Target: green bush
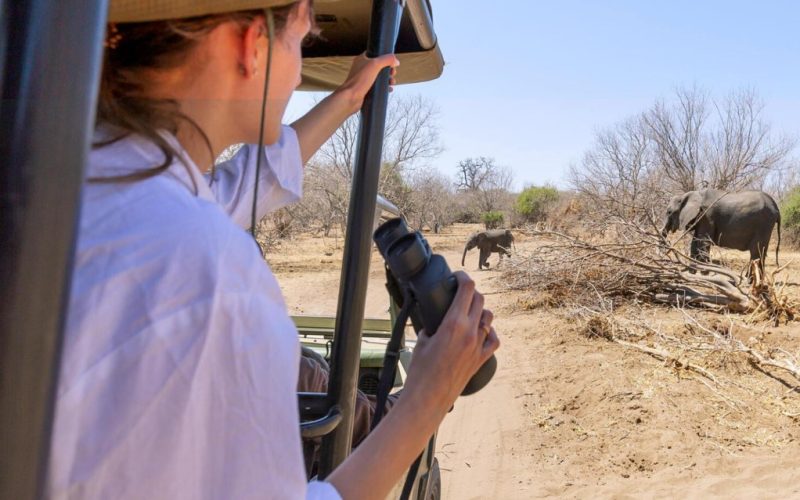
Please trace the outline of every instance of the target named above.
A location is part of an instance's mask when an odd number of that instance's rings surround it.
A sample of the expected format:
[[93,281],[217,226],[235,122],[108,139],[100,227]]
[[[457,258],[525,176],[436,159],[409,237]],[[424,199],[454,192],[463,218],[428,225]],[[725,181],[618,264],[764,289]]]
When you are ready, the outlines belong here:
[[788,237],[787,240],[792,245],[797,247],[800,242],[800,186],[792,190],[781,202],[780,206],[781,216],[781,226],[785,231],[784,235]]
[[800,188],[795,188],[782,200],[781,207],[781,217],[783,226],[789,228],[795,228],[800,227]]
[[502,212],[498,211],[490,211],[482,214],[482,220],[487,230],[488,229],[494,229],[499,227],[503,225],[504,221],[504,216]]
[[542,187],[532,186],[523,190],[516,199],[515,206],[516,211],[528,222],[538,222],[546,219],[549,209],[555,205],[559,198],[559,193],[557,189],[547,186]]

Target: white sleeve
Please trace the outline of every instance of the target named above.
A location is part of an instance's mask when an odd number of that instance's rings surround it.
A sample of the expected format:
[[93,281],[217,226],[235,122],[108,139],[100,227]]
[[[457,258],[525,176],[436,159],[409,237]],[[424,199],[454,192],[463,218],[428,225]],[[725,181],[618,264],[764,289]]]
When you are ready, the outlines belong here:
[[338,492],[331,483],[325,482],[312,481],[308,485],[306,500],[342,500],[342,498]]
[[[291,127],[284,125],[278,143],[263,148],[264,156],[259,177],[257,215],[259,219],[268,213],[295,202],[302,196],[303,166],[300,153],[300,148],[296,133]],[[244,228],[250,228],[254,184],[258,149],[258,145],[244,145],[231,159],[216,166],[216,177],[210,185],[215,198],[236,224]]]

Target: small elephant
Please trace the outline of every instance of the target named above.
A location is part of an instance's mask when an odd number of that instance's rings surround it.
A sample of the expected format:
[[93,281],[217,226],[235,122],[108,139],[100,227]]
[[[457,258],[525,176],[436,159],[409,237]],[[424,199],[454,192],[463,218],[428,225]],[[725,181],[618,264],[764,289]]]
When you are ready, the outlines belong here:
[[478,246],[480,251],[479,262],[479,269],[483,269],[484,266],[489,268],[488,258],[492,252],[499,253],[501,262],[503,255],[510,255],[510,251],[514,242],[514,238],[510,230],[504,229],[482,231],[471,234],[465,246],[462,258],[462,266],[464,266],[466,252]]
[[749,191],[730,193],[718,190],[708,190],[692,191],[673,197],[667,209],[665,225],[662,230],[663,237],[671,232],[689,230],[693,236],[690,249],[690,254],[692,258],[701,262],[709,262],[710,244],[737,250],[750,251],[751,262],[758,259],[760,269],[763,274],[765,257],[774,226],[778,228],[778,240],[775,252],[777,264],[780,241],[780,226],[781,216],[778,206],[772,197],[762,191]]

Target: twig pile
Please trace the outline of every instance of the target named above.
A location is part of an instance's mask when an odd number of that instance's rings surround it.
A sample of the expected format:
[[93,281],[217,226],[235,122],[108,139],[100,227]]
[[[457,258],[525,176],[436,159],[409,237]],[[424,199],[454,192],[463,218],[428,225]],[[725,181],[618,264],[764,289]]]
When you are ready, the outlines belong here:
[[750,269],[752,281],[749,293],[751,297],[754,297],[756,306],[750,314],[750,322],[773,321],[776,326],[782,321],[787,323],[794,320],[800,310],[800,303],[785,292],[786,283],[778,283],[775,277],[787,267],[788,263],[767,274],[762,274],[759,267],[751,262]]
[[775,286],[775,273],[765,277],[753,272],[753,280],[744,280],[736,272],[720,265],[696,261],[679,250],[658,234],[627,222],[608,223],[615,233],[612,242],[592,242],[547,229],[531,229],[526,233],[541,240],[541,244],[526,253],[521,253],[505,267],[504,282],[509,289],[531,291],[547,295],[542,301],[552,305],[577,304],[586,305],[609,302],[613,304],[625,299],[643,303],[659,303],[682,307],[688,306],[752,314],[754,319],[792,320],[795,316],[798,304],[788,299],[782,288]]

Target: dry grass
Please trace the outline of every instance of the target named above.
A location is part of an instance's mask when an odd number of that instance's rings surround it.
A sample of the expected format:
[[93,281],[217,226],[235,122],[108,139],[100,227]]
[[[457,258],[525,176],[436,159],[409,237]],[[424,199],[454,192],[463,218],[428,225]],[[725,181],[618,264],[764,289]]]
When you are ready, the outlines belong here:
[[601,342],[610,342],[626,350],[660,360],[662,367],[681,379],[691,378],[703,386],[715,402],[713,414],[719,425],[749,433],[738,439],[714,439],[714,429],[709,429],[709,440],[722,450],[733,453],[737,446],[755,444],[780,446],[786,439],[776,434],[757,434],[753,429],[758,427],[754,414],[770,415],[800,421],[800,354],[767,338],[768,328],[794,321],[800,310],[800,301],[787,290],[786,265],[763,275],[755,263],[750,265],[749,279],[732,270],[729,263],[702,263],[693,260],[660,236],[628,224],[614,228],[604,227],[598,242],[540,228],[526,231],[538,242],[518,254],[504,270],[505,288],[523,292],[515,304],[522,309],[554,308],[554,313],[566,316],[582,336]]

